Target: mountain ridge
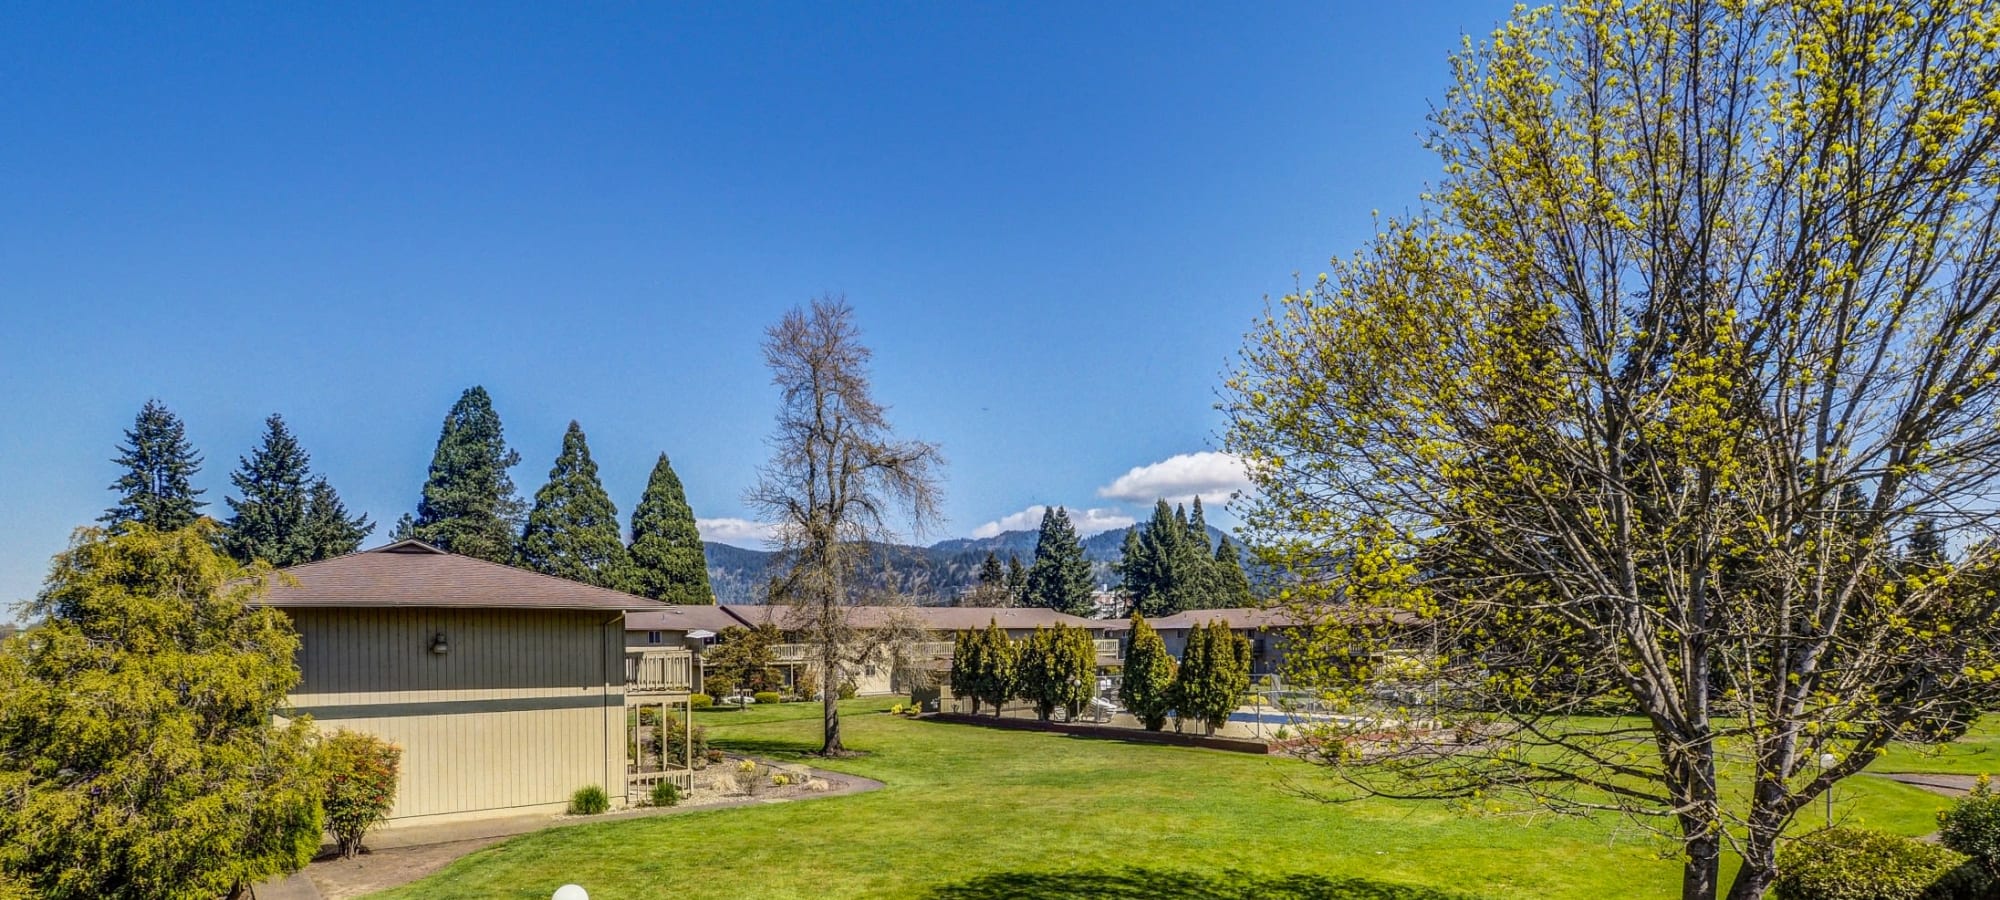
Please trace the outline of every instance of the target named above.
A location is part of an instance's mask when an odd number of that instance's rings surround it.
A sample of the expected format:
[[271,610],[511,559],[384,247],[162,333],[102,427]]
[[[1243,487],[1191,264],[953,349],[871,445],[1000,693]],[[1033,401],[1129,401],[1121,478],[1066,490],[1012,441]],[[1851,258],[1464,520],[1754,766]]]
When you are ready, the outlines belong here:
[[[875,587],[893,586],[903,591],[932,592],[947,600],[975,582],[979,566],[989,551],[1005,562],[1010,554],[1018,556],[1024,566],[1032,563],[1039,531],[1018,529],[982,538],[950,538],[925,546],[898,544],[871,544],[887,575],[871,579]],[[776,551],[752,549],[706,540],[703,544],[713,590],[720,603],[762,603]],[[1094,581],[1105,587],[1118,581],[1111,566],[1121,559],[1125,533],[1144,528],[1144,523],[1097,533],[1082,539],[1086,558],[1092,563]],[[1207,527],[1212,548],[1226,533],[1212,526]]]

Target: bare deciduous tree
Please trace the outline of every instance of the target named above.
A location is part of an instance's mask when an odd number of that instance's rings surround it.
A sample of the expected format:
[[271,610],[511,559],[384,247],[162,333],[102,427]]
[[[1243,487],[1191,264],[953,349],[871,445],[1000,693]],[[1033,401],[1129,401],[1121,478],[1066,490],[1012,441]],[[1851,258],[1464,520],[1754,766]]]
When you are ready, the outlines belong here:
[[776,524],[782,574],[771,585],[772,601],[792,608],[785,626],[815,647],[824,703],[824,755],[843,754],[838,706],[839,689],[863,645],[897,629],[866,635],[851,618],[857,573],[872,545],[893,539],[903,529],[919,534],[937,518],[942,457],[935,444],[895,438],[884,407],[873,398],[868,371],[871,351],[861,343],[851,307],[842,298],[824,297],[790,311],[766,332],[763,352],[781,396],[771,455],[747,501]]

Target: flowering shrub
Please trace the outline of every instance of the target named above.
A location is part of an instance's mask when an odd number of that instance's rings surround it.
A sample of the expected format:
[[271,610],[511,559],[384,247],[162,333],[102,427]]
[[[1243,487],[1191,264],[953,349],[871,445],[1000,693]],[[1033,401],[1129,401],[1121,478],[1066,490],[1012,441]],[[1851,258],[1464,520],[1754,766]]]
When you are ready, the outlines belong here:
[[754,761],[746,760],[740,762],[733,774],[740,789],[747,794],[754,794],[761,783],[759,767]]
[[384,819],[392,807],[397,785],[401,748],[370,735],[340,729],[321,741],[318,751],[320,764],[326,776],[326,788],[322,803],[326,816],[326,828],[333,834],[341,856],[350,859],[358,855],[364,834]]

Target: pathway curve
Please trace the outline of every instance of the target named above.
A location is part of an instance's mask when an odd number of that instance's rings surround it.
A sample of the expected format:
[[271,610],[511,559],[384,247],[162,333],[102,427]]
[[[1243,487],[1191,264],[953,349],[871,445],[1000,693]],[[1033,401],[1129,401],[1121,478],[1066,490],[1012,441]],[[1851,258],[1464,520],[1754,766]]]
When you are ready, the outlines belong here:
[[1951,797],[1960,797],[1968,795],[1977,782],[1978,776],[1968,775],[1921,773],[1869,773],[1876,776],[1921,788],[1932,792]]

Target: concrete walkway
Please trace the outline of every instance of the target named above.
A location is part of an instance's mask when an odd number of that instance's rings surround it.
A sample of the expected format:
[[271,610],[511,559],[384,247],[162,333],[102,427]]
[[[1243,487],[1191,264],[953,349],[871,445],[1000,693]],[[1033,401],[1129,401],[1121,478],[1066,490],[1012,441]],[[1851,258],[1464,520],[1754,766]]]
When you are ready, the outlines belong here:
[[353,860],[334,858],[332,845],[322,846],[322,857],[306,869],[287,878],[254,886],[252,893],[256,900],[338,900],[384,890],[417,880],[474,851],[515,836],[555,828],[834,797],[876,791],[883,783],[854,775],[758,759],[762,763],[793,769],[803,768],[830,785],[827,791],[779,797],[743,798],[670,807],[645,807],[591,816],[531,815],[432,825],[391,828],[369,833],[363,856]]
[[1919,773],[1871,773],[1883,778],[1914,786],[1950,797],[1960,797],[1968,795],[1977,782],[1978,776],[1966,775]]

